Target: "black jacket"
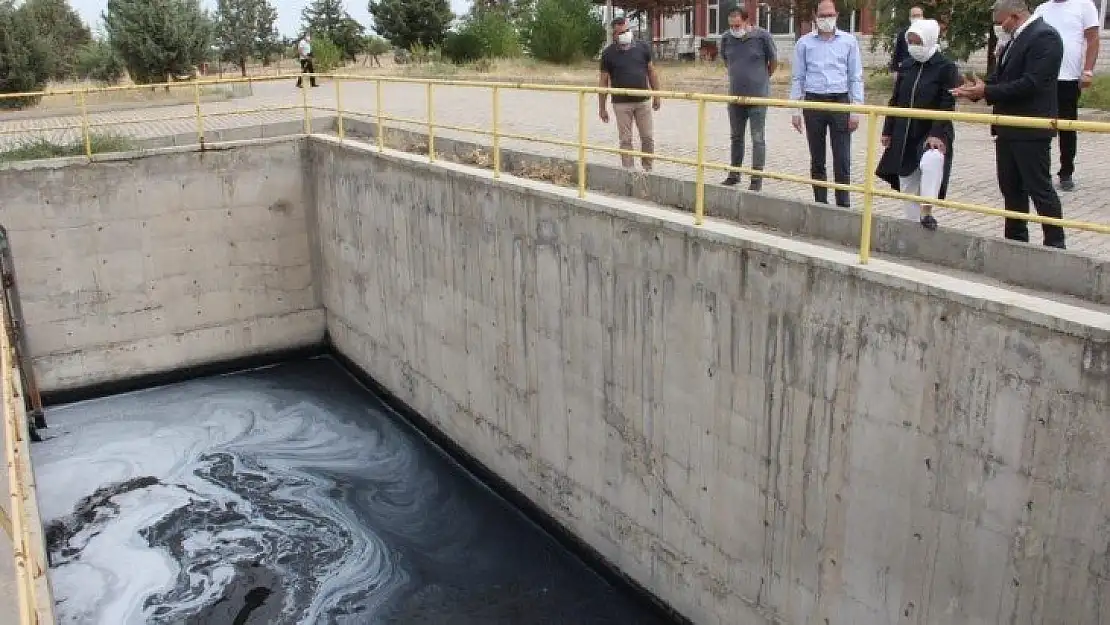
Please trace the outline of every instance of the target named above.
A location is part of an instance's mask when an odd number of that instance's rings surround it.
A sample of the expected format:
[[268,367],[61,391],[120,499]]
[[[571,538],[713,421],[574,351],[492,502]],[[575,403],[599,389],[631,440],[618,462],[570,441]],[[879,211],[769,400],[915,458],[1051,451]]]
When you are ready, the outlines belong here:
[[908,43],[906,40],[906,34],[909,28],[903,28],[897,33],[892,50],[892,56],[889,68],[891,72],[898,72],[903,64],[910,59],[908,51]]
[[[885,150],[876,169],[876,175],[891,185],[895,190],[899,190],[899,176],[907,176],[917,169],[928,137],[937,137],[944,141],[946,149],[943,180],[939,197],[945,197],[954,154],[954,128],[952,122],[888,116],[884,119],[883,136],[890,136],[890,144]],[[892,107],[953,111],[956,107],[956,99],[949,91],[961,83],[958,66],[938,51],[923,64],[911,58],[898,68],[898,77],[895,82],[893,93],[888,105]]]
[[[1054,118],[1058,117],[1057,80],[1063,53],[1063,45],[1061,37],[1053,27],[1039,18],[1030,18],[1030,22],[1017,38],[1013,40],[1000,50],[998,55],[999,63],[995,70],[986,80],[985,101],[992,106],[995,114],[1031,117]],[[1015,140],[1026,140],[1051,139],[1057,132],[1051,129],[1029,129],[992,125],[992,133],[1000,138]]]

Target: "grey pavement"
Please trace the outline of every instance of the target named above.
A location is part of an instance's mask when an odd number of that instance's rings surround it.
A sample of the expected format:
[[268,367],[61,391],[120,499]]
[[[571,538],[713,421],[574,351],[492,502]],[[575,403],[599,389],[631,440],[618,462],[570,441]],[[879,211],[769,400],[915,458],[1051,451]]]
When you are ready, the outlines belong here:
[[[503,89],[501,95],[500,131],[574,141],[578,131],[578,96],[572,93],[531,92]],[[958,123],[949,199],[1001,206],[1001,196],[997,188],[992,140],[985,125]],[[254,84],[253,96],[203,105],[206,129],[221,129],[301,119],[301,92],[289,81]],[[1110,176],[1106,176],[1102,159],[1110,157],[1110,135],[1085,134],[1080,136],[1076,178],[1078,190],[1061,194],[1066,218],[1110,224]],[[92,114],[90,118],[98,128],[142,138],[196,131],[193,105],[185,105]],[[434,100],[436,123],[488,129],[492,124],[492,97],[489,88],[436,86]],[[697,151],[696,102],[666,101],[654,117],[657,154],[694,159]],[[806,141],[790,125],[790,110],[771,109],[767,121],[768,170],[807,176],[809,168]],[[0,145],[13,141],[11,132],[75,140],[80,130],[57,130],[64,125],[79,126],[80,118],[73,116],[32,119],[5,120],[0,113]],[[425,119],[427,109],[424,85],[387,83],[383,90],[384,112],[390,116]],[[725,105],[709,104],[706,155],[712,161],[726,163],[729,157],[729,127]],[[1002,219],[967,212],[938,209],[936,213],[941,224],[1001,237]],[[373,81],[343,83],[341,98],[347,114],[374,116],[376,97]],[[612,147],[616,142],[616,126],[598,120],[596,96],[586,96],[588,142]],[[1110,237],[1087,232],[1069,231],[1069,248],[1110,258]],[[576,150],[532,141],[504,139],[502,146],[576,159]],[[853,137],[853,182],[862,182],[866,158],[866,122]],[[811,188],[799,184],[767,180],[763,192],[800,199],[812,199]],[[335,108],[336,86],[326,79],[317,89],[309,89],[309,102],[312,107]],[[692,179],[693,168],[660,162],[658,172]],[[879,198],[874,206],[879,213],[901,215],[899,202]],[[438,129],[436,134],[489,143],[489,137]],[[596,151],[588,154],[591,161],[614,163],[617,156]],[[718,183],[724,176],[720,171],[706,171],[707,183]],[[265,107],[285,107],[289,110],[237,113]],[[1040,243],[1039,225],[1031,224],[1031,240]],[[861,208],[862,196],[854,196],[853,205]]]

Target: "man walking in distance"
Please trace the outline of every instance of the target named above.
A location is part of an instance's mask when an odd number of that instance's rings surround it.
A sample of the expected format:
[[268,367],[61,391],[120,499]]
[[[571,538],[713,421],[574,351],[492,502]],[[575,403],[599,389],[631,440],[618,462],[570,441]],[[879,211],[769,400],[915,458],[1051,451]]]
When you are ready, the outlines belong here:
[[[634,41],[624,17],[613,19],[612,25],[615,40],[601,54],[599,86],[626,89],[659,90],[659,82],[652,60],[652,51],[646,43]],[[652,110],[659,110],[661,103],[660,98],[653,97],[650,109],[646,96],[612,95],[613,111],[616,118],[620,149],[627,150],[633,149],[632,128],[634,123],[640,138],[642,153],[654,153]],[[599,117],[605,124],[610,120],[606,104],[607,93],[599,93]],[[622,153],[621,160],[625,168],[634,168],[634,157]],[[645,171],[652,170],[652,158],[642,157],[642,166]]]
[[[314,64],[312,59],[311,38],[311,34],[306,32],[297,46],[299,62],[301,66],[302,74],[312,74],[309,78],[312,87],[317,87]],[[298,77],[296,85],[298,88],[302,88],[302,83],[303,75]]]
[[[1091,0],[1048,0],[1037,7],[1033,14],[1057,30],[1063,41],[1063,58],[1057,79],[1058,119],[1074,120],[1078,119],[1078,102],[1081,89],[1091,85],[1098,56],[1100,39],[1099,35],[1100,23],[1098,11]],[[1077,144],[1076,132],[1062,129],[1059,133],[1060,155],[1059,183],[1062,190],[1069,191],[1074,189],[1073,173]]]
[[[892,76],[896,79],[899,72],[899,68],[907,61],[911,58],[909,52],[906,37],[909,27],[898,30],[892,49],[892,53],[891,62],[889,66]],[[909,11],[909,19],[911,25],[924,18],[924,12],[922,6],[912,6]]]
[[[1056,84],[1064,50],[1063,42],[1057,31],[1043,20],[1031,16],[1024,0],[996,0],[993,6],[993,19],[1002,40],[1006,41],[1000,51],[998,65],[985,83],[977,77],[952,90],[953,95],[976,101],[983,99],[993,106],[994,114],[1046,118],[1056,118],[1058,113]],[[1018,128],[998,125],[990,129],[995,136],[997,177],[1006,210],[1028,214],[1030,197],[1040,216],[1062,218],[1061,202],[1051,182],[1051,144],[1055,131],[1051,129]],[[1007,239],[1025,242],[1029,240],[1028,225],[1025,220],[1006,218],[1005,235]],[[1065,233],[1060,226],[1043,224],[1044,245],[1064,249]]]
[[[864,95],[862,59],[858,40],[852,35],[837,28],[837,11],[833,0],[822,0],[818,5],[815,17],[816,31],[801,37],[795,44],[790,96],[790,100],[864,104]],[[822,181],[827,180],[826,163],[826,135],[831,143],[835,182],[842,184],[850,184],[851,133],[858,128],[859,118],[857,114],[812,110],[805,110],[794,115],[792,121],[794,128],[801,134],[804,121],[811,162],[811,178]],[[815,202],[828,203],[828,188],[821,186],[813,185]],[[837,206],[850,207],[849,191],[837,190],[835,194]]]
[[[776,69],[777,55],[775,43],[768,32],[750,24],[748,10],[740,5],[731,9],[728,18],[730,28],[722,37],[720,42],[721,56],[728,72],[730,96],[769,97],[770,78]],[[731,131],[731,165],[735,167],[743,166],[746,128],[750,124],[752,144],[752,169],[763,170],[765,163],[766,147],[765,138],[766,106],[729,103],[728,108]],[[722,184],[731,186],[740,182],[740,173],[730,172]],[[753,175],[749,187],[751,191],[761,191],[762,179]]]

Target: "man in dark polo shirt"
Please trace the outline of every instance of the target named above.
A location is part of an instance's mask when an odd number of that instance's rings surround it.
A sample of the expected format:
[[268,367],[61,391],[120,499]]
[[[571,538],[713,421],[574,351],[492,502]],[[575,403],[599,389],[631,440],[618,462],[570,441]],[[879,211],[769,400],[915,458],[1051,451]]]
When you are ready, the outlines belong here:
[[[768,31],[750,24],[748,10],[742,6],[736,6],[730,10],[728,17],[730,29],[722,37],[720,43],[721,55],[729,77],[730,96],[770,97],[770,78],[777,66],[777,53],[774,41]],[[743,166],[746,130],[750,125],[752,145],[752,169],[763,170],[766,156],[765,130],[767,111],[767,106],[730,103],[728,107],[731,130],[731,166],[736,167]],[[740,174],[731,171],[722,184],[731,186],[740,182]],[[752,176],[749,189],[759,192],[762,188],[762,178]]]
[[[646,43],[634,41],[625,19],[621,17],[613,20],[614,41],[601,54],[599,86],[626,89],[659,90],[659,82],[652,61],[651,49]],[[612,95],[613,110],[617,123],[620,149],[627,150],[633,149],[632,128],[634,123],[640,136],[641,152],[654,153],[652,110],[659,110],[661,102],[659,97],[652,98],[650,109],[647,96]],[[599,118],[608,124],[609,116],[606,104],[608,94],[600,93],[599,98]],[[621,160],[625,168],[634,168],[634,157],[622,153]],[[643,170],[648,171],[652,170],[652,159],[644,157],[642,161]]]

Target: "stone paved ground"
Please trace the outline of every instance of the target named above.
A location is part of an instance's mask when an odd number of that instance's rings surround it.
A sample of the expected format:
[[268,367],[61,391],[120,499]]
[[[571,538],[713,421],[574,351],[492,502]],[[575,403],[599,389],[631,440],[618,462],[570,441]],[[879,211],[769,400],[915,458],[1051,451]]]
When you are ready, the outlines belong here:
[[[575,140],[578,127],[578,100],[575,94],[504,90],[501,96],[501,127],[504,132]],[[985,125],[958,124],[950,199],[1000,206],[1001,198],[995,183],[993,145]],[[287,82],[255,84],[253,97],[203,105],[206,129],[216,129],[300,119],[301,92]],[[1110,135],[1082,135],[1077,163],[1078,191],[1062,194],[1065,217],[1110,224],[1110,177],[1103,159],[1110,158]],[[133,137],[150,137],[194,131],[193,106],[168,106],[148,109],[92,114],[92,122]],[[436,87],[434,100],[437,123],[488,128],[493,124],[490,90],[470,87]],[[661,154],[695,158],[697,142],[696,103],[670,100],[655,116],[656,151]],[[788,110],[771,109],[767,120],[768,170],[808,175],[808,154],[804,138],[792,129]],[[9,143],[14,136],[46,135],[76,139],[79,130],[47,130],[81,123],[76,116],[5,121],[0,113],[0,144]],[[387,115],[421,119],[427,114],[424,85],[387,84],[383,92]],[[707,158],[720,162],[728,161],[728,122],[724,105],[708,106]],[[943,226],[963,228],[1000,236],[1001,219],[964,212],[938,210],[938,218]],[[342,93],[344,109],[354,114],[374,115],[376,92],[372,82],[344,83]],[[1069,248],[1110,258],[1110,236],[1074,231],[1069,232]],[[596,96],[587,96],[589,141],[602,145],[615,145],[615,126],[603,124],[596,116]],[[506,139],[503,146],[574,158],[576,150],[536,142]],[[808,186],[768,180],[764,192],[798,198],[812,198]],[[862,181],[865,162],[865,127],[860,128],[853,142],[853,181]],[[327,82],[309,92],[311,106],[335,107],[335,85]],[[693,178],[693,168],[661,163],[657,170],[673,175]],[[881,214],[902,214],[897,202],[880,199],[875,206]],[[617,156],[594,151],[588,158],[602,162],[616,162]],[[292,107],[288,110],[227,114],[265,107]],[[720,172],[707,172],[707,181],[715,183],[724,177]],[[488,137],[461,135],[472,141],[489,141]],[[1039,226],[1032,226],[1034,242],[1040,240]],[[457,132],[438,130],[440,136],[461,136]],[[863,198],[854,197],[853,203],[860,207]]]

